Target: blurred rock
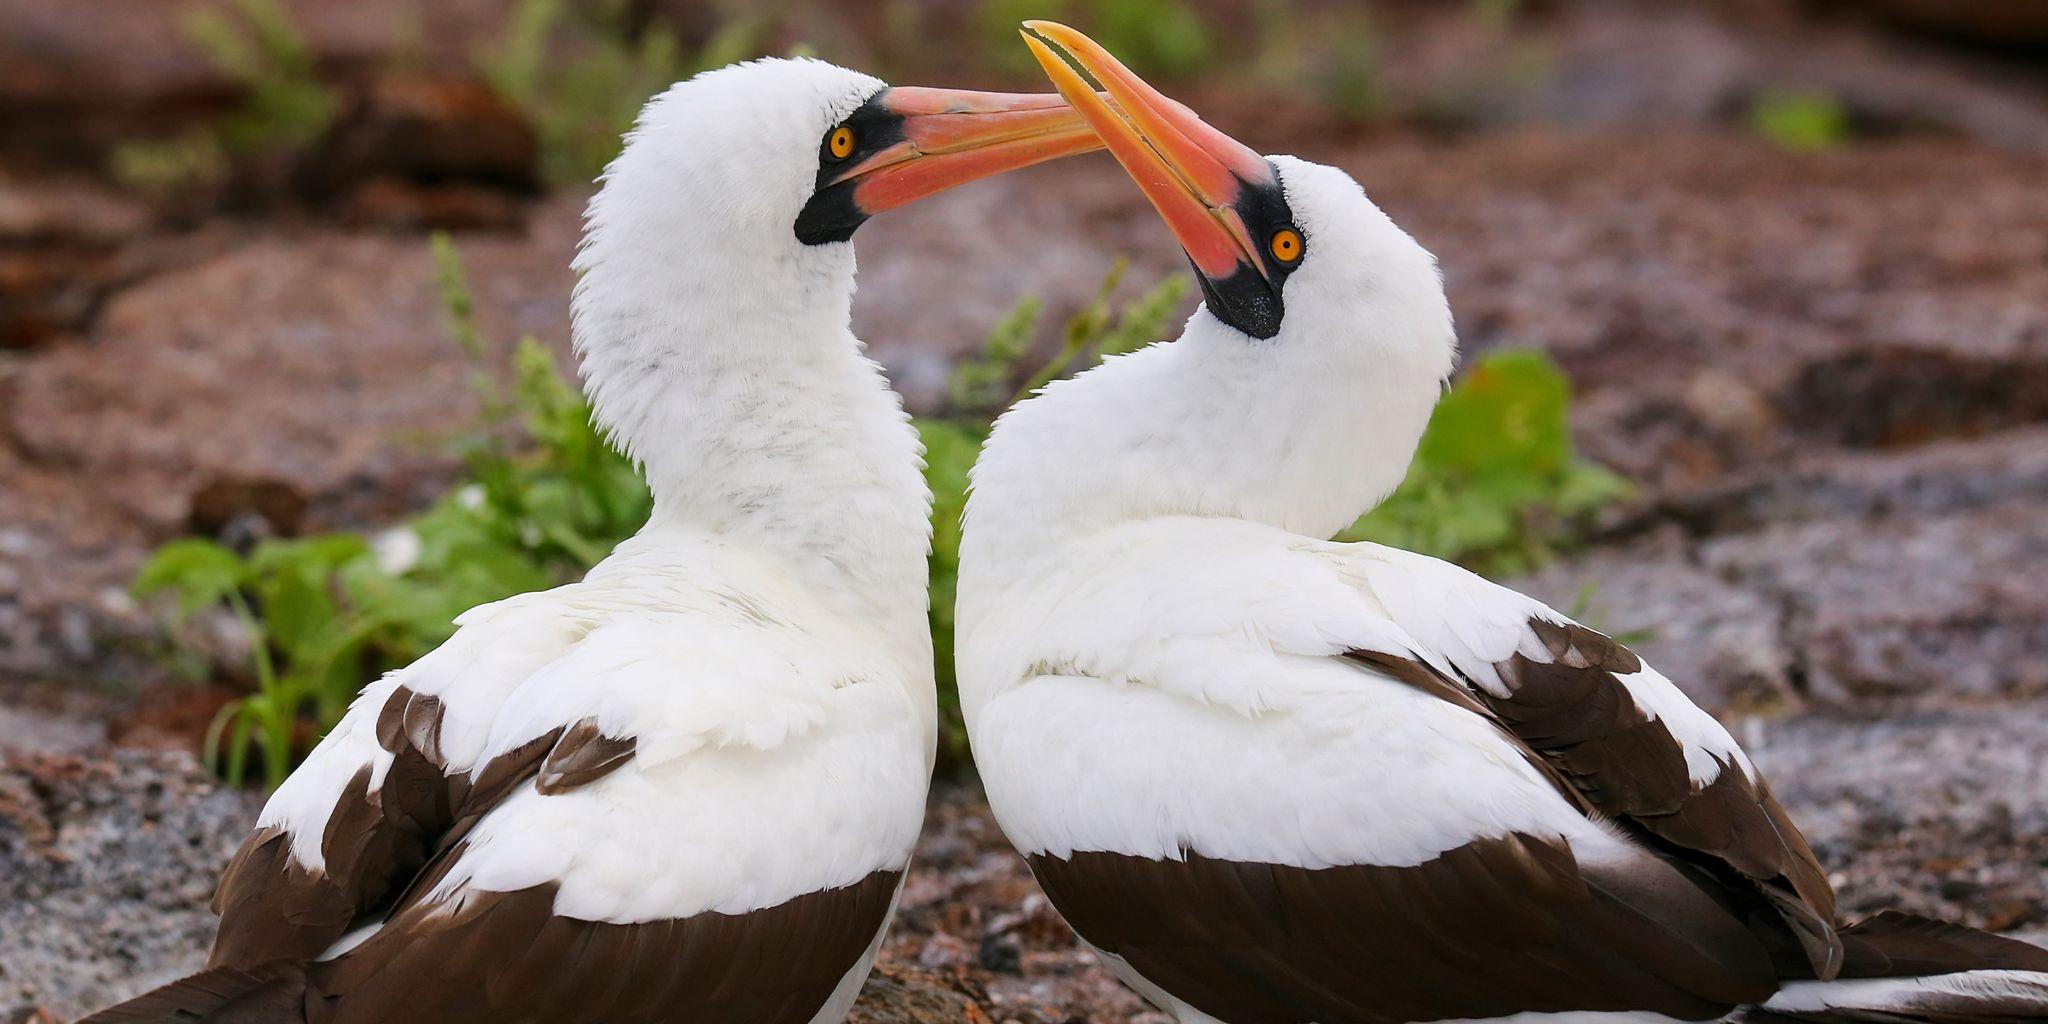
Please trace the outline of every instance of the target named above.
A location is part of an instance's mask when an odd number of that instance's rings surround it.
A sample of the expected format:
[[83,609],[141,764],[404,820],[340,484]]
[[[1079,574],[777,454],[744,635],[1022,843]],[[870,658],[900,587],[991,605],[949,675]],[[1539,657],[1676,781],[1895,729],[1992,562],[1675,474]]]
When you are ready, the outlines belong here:
[[527,208],[513,196],[501,190],[462,183],[428,184],[381,176],[365,181],[349,190],[338,202],[335,211],[344,224],[400,230],[442,229],[453,230],[511,229],[523,226]]
[[184,754],[121,753],[91,757],[19,755],[0,760],[0,965],[0,1007],[42,1007],[57,1019],[70,1019],[203,966],[215,921],[207,907],[214,880],[257,810],[253,795],[221,789]]
[[[216,479],[266,480],[297,490],[308,497],[307,528],[320,528],[323,493],[372,481],[375,491],[405,490],[418,475],[455,462],[435,441],[465,427],[475,410],[468,361],[447,334],[425,237],[289,228],[256,231],[232,251],[144,281],[110,301],[91,345],[50,351],[22,368],[15,381],[15,401],[0,410],[0,420],[26,457],[65,467],[116,508],[163,536],[185,531],[190,497]],[[564,346],[576,203],[551,205],[551,219],[531,238],[464,238],[461,243],[487,336],[506,344],[525,332]]]
[[114,702],[82,688],[46,684],[0,683],[0,757],[19,754],[75,754],[103,747],[107,741]]
[[134,272],[133,261],[123,258],[122,248],[150,226],[147,211],[137,203],[76,179],[58,179],[29,183],[0,176],[0,350],[33,348],[61,336],[78,334],[88,328],[108,294]]
[[1667,491],[1644,517],[1651,522],[1676,522],[1692,535],[1713,536],[1751,531],[1769,524],[1787,524],[1826,519],[1847,520],[1939,516],[2016,499],[2048,502],[2048,427],[2032,427],[1974,439],[1952,439],[1896,451],[1814,451],[1778,464],[1732,473],[1699,487]]
[[2048,326],[2038,326],[2033,344],[2005,354],[1981,354],[1912,347],[1877,347],[1846,352],[1805,365],[1779,397],[1786,417],[1801,432],[1845,445],[1895,447],[1945,438],[1975,436],[2007,427],[2048,421],[2048,333]]
[[1997,48],[2032,52],[2048,46],[2048,5],[1998,0],[1836,0],[1828,5],[1832,9],[1869,16],[1905,29]]
[[[472,186],[528,194],[540,187],[538,139],[524,116],[481,81],[468,76],[379,75],[361,95],[353,96],[324,139],[307,154],[296,176],[298,191],[316,199],[338,195],[357,183],[376,181],[411,183],[422,188],[460,182]],[[435,226],[466,227],[471,224],[428,221]]]
[[[89,666],[103,685],[135,680],[151,662],[145,653],[156,641],[156,625],[127,598],[124,590],[145,549],[144,535],[104,499],[86,478],[26,461],[5,441],[4,429],[0,432],[0,556],[0,681],[55,678]],[[0,396],[0,418],[9,402]]]
[[[191,39],[187,26],[196,9],[222,6],[211,0],[99,0],[87,5],[65,0],[0,0],[0,155],[36,167],[98,165],[112,145],[135,136],[160,136],[218,115],[239,99],[239,89]],[[340,4],[314,0],[283,0],[282,5],[322,66],[324,76],[340,80],[401,55],[428,68],[466,67],[477,50],[497,38],[512,0],[439,0],[429,5],[406,0],[361,0]]]
[[307,504],[307,496],[292,484],[276,479],[225,474],[210,478],[192,494],[187,522],[189,532],[197,536],[218,539],[239,550],[245,550],[259,540],[295,536],[300,532]]

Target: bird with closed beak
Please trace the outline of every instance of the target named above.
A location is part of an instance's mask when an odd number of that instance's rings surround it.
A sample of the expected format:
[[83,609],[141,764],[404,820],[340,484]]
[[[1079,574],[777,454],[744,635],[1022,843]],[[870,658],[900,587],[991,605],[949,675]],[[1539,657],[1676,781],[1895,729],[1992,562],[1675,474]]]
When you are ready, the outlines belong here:
[[1098,141],[1060,97],[903,88],[815,60],[763,60],[704,73],[652,99],[589,206],[572,307],[575,345],[597,423],[643,467],[654,499],[648,524],[575,583],[470,609],[439,649],[367,686],[344,718],[271,798],[218,885],[219,929],[207,970],[89,1018],[94,1022],[539,1024],[834,1024],[846,1015],[876,955],[922,821],[937,716],[926,599],[929,501],[916,438],[897,398],[849,328],[856,261],[848,239],[867,217],[974,178],[1097,147]]
[[1138,992],[1185,1024],[1399,1024],[1424,1021],[1602,1022],[2011,1022],[2048,1020],[2048,951],[1968,928],[1890,912],[1846,926],[1816,856],[1731,734],[1628,648],[1531,599],[1435,559],[1377,544],[1327,541],[1401,482],[1456,355],[1452,319],[1435,260],[1337,168],[1248,150],[1146,84],[1093,41],[1065,26],[1033,21],[1024,37],[1048,75],[1100,135],[1182,244],[1206,298],[1179,336],[1049,386],[1000,417],[974,472],[959,561],[958,677],[974,755],[995,816],[1067,922]]

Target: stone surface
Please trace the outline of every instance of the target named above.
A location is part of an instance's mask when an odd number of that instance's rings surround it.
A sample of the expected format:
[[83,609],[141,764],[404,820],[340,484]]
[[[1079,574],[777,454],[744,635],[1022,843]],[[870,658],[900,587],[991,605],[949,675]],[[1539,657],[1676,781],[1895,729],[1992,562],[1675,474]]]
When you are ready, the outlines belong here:
[[1957,515],[1876,521],[1834,520],[1767,528],[1755,534],[1711,541],[1703,549],[1703,562],[1714,571],[1743,579],[1787,602],[1786,640],[1795,650],[1806,691],[1817,700],[1873,706],[2048,694],[2048,555],[2048,504],[2016,501]]
[[215,877],[256,810],[250,794],[222,790],[183,755],[124,752],[110,756],[14,755],[0,761],[0,1020],[41,1007],[61,1021],[163,982],[202,965],[215,922],[207,907]]
[[1812,702],[1867,711],[2048,693],[2048,590],[2039,571],[2048,559],[2048,430],[2030,428],[1979,439],[1946,441],[1900,451],[1821,452],[1782,465],[1729,474],[1708,486],[1668,491],[1619,527],[1615,541],[1510,584],[1627,640],[1704,706],[1717,711],[1766,712]]
[[2037,701],[2000,706],[1904,714],[1890,717],[1805,716],[1774,723],[1757,722],[1742,740],[1815,848],[1839,893],[1842,913],[1851,920],[1891,908],[2037,937],[2048,928],[2048,733],[2048,704]]
[[109,293],[140,274],[139,252],[125,247],[139,240],[152,221],[145,206],[77,179],[25,183],[0,174],[0,350],[34,348],[87,330]]

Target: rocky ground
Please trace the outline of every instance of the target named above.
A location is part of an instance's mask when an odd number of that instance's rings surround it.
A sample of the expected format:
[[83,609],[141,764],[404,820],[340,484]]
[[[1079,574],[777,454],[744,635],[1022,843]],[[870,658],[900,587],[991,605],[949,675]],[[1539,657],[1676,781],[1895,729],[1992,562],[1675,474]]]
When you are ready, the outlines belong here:
[[[1894,906],[2021,932],[2048,930],[2048,204],[2048,74],[2038,60],[1974,48],[1995,25],[1954,20],[1983,5],[1868,4],[1902,20],[1948,17],[1943,43],[1868,24],[1786,14],[1820,6],[1753,0],[1705,7],[1555,2],[1511,45],[1429,13],[1389,22],[1389,88],[1414,99],[1404,117],[1363,131],[1197,89],[1194,104],[1252,142],[1340,164],[1442,260],[1465,348],[1541,345],[1574,376],[1580,446],[1640,484],[1583,550],[1516,584],[1620,634],[1738,729],[1828,863],[1850,914]],[[468,371],[446,336],[421,222],[455,225],[487,333],[565,345],[569,257],[584,194],[533,190],[530,142],[460,83],[379,80],[328,152],[353,177],[259,211],[172,209],[112,186],[78,157],[139,124],[220,101],[205,65],[143,44],[166,29],[157,4],[122,2],[132,18],[86,18],[63,2],[0,0],[0,1021],[64,1018],[193,966],[210,928],[206,890],[257,800],[207,781],[188,751],[221,693],[164,681],[158,613],[126,596],[132,572],[152,545],[255,513],[278,532],[379,525],[441,494],[455,467],[434,439],[469,420]],[[1131,289],[1182,266],[1169,239],[1111,163],[1094,157],[979,184],[880,219],[864,230],[856,326],[915,406],[940,401],[948,369],[1020,295],[1044,294],[1055,316],[1079,303],[1118,252],[1132,256]],[[940,787],[900,923],[860,1012],[864,1021],[1152,1021],[1139,1003],[1073,944],[966,784]],[[1823,88],[1843,102],[1860,134],[1840,150],[1793,156],[1760,139],[1741,119],[1751,98],[1775,87]],[[380,5],[297,4],[323,54],[346,71],[389,44]],[[429,167],[375,155],[450,117],[470,133]],[[493,3],[439,6],[426,43],[455,50]],[[1499,75],[1503,48],[1541,54],[1539,74]]]

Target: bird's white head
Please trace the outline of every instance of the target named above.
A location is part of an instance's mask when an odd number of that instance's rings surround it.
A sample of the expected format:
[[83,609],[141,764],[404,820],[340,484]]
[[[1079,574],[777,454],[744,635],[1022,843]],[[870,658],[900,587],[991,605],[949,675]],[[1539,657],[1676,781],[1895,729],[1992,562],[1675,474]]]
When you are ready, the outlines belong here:
[[721,368],[736,370],[748,356],[837,370],[858,351],[848,328],[855,262],[848,239],[868,217],[966,181],[1099,146],[1085,124],[1057,94],[1000,94],[908,87],[895,89],[868,75],[810,59],[764,59],[717,69],[676,84],[648,103],[589,206],[573,308],[576,345],[598,420],[624,449],[646,464],[657,492],[682,486],[682,472],[669,472],[669,452],[685,452],[691,440],[679,419],[682,378]]
[[976,473],[977,517],[1013,500],[1040,506],[1026,518],[1087,528],[1118,519],[1180,514],[1239,517],[1321,537],[1335,533],[1399,484],[1455,359],[1455,335],[1435,259],[1385,215],[1344,171],[1285,156],[1267,158],[1230,139],[1146,84],[1086,36],[1063,26],[1033,21],[1025,35],[1048,75],[1102,137],[1173,231],[1194,266],[1205,299],[1179,340],[1148,348],[1051,387],[1003,418]]

